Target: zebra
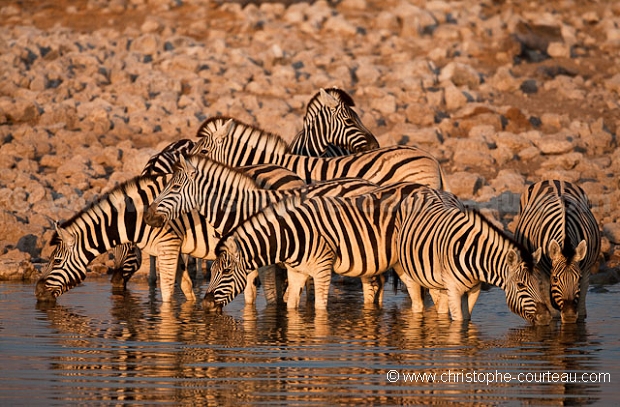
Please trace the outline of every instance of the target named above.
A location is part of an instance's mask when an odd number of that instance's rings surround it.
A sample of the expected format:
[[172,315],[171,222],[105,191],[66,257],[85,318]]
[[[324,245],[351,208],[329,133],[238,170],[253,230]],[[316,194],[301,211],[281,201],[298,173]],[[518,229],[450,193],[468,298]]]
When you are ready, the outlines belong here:
[[350,95],[344,91],[337,88],[331,88],[325,89],[321,88],[313,97],[308,104],[304,118],[304,126],[302,131],[298,133],[290,145],[290,151],[294,154],[318,157],[336,157],[379,148],[379,143],[371,132],[364,126],[356,112],[352,109],[354,103]]
[[529,186],[520,199],[520,213],[515,229],[515,238],[530,250],[541,248],[543,254],[539,266],[550,281],[550,301],[553,308],[560,310],[562,323],[573,323],[580,319],[586,318],[586,298],[590,274],[597,263],[601,245],[601,239],[598,224],[591,210],[591,204],[582,188],[572,183],[558,180],[545,180]]
[[51,260],[36,285],[35,294],[39,301],[55,301],[57,297],[77,285],[85,279],[87,265],[98,256],[119,245],[132,243],[145,253],[157,256],[159,261],[160,273],[159,277],[162,299],[165,303],[170,301],[176,281],[180,286],[186,298],[191,301],[196,301],[188,273],[177,273],[179,252],[186,253],[200,258],[206,250],[204,239],[206,225],[197,213],[187,214],[162,228],[152,228],[144,222],[144,215],[147,207],[157,194],[164,189],[165,176],[138,176],[119,185],[75,214],[72,218],[60,224],[55,224],[56,231],[49,244],[55,247],[50,257]]
[[[377,185],[363,179],[341,179],[314,183],[305,187],[279,191],[258,188],[248,176],[236,169],[199,155],[181,158],[177,165],[177,169],[164,189],[151,203],[145,216],[145,221],[154,227],[161,227],[170,221],[196,210],[214,230],[216,236],[222,236],[246,219],[267,205],[290,196],[299,196],[303,199],[315,196],[349,196],[365,194],[377,188]],[[366,302],[373,302],[382,283],[367,278],[363,283]],[[252,295],[246,295],[246,303],[253,303]],[[207,259],[215,259],[215,251]],[[254,288],[249,283],[247,287]]]
[[[309,273],[315,280],[315,309],[326,309],[330,275],[332,270],[341,275],[367,276],[380,274],[393,267],[408,288],[414,312],[422,309],[419,286],[447,291],[450,314],[454,320],[468,319],[483,281],[497,285],[505,291],[509,309],[534,324],[548,324],[551,316],[542,298],[540,276],[532,270],[539,251],[532,256],[474,210],[465,208],[454,195],[417,184],[402,183],[398,185],[381,188],[369,194],[350,198],[336,197],[316,197],[309,199],[288,198],[266,208],[241,224],[221,240],[216,249],[217,257],[212,266],[212,278],[203,301],[205,309],[220,309],[234,298],[244,287],[248,272],[268,264],[285,263],[289,271],[290,290],[288,307],[296,307],[298,291]],[[461,297],[470,290],[472,294],[468,299],[467,315],[461,309]]]
[[191,154],[202,154],[233,167],[264,163],[269,163],[279,165],[292,171],[307,183],[322,180],[349,177],[363,178],[380,185],[385,185],[403,181],[421,183],[437,189],[447,189],[445,177],[437,159],[426,151],[410,146],[391,146],[341,157],[310,157],[292,154],[286,142],[280,137],[234,119],[225,117],[214,117],[206,120],[198,130],[199,140],[191,151]]

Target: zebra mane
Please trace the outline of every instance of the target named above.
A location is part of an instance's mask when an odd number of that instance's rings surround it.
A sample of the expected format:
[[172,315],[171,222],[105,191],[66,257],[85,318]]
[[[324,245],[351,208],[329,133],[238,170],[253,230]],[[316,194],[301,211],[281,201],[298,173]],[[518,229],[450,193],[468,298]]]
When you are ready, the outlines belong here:
[[[87,212],[93,208],[100,206],[102,203],[111,201],[110,197],[125,197],[128,190],[136,187],[143,183],[154,183],[164,176],[160,174],[154,175],[147,174],[149,175],[139,175],[117,185],[107,192],[97,197],[83,208],[67,220],[60,222],[58,226],[64,229],[70,227]],[[55,231],[50,240],[50,245],[58,245],[61,241],[57,231]]]
[[[195,154],[188,157],[187,160],[201,172],[204,173],[202,176],[209,174],[209,178],[218,178],[228,183],[234,184],[238,188],[246,190],[253,190],[260,189],[255,180],[246,174],[242,170],[214,160],[200,154]],[[175,171],[181,168],[178,162],[174,167]]]
[[257,146],[260,139],[262,148],[268,149],[278,153],[290,153],[290,148],[287,142],[280,136],[246,123],[234,118],[226,116],[215,116],[204,121],[199,128],[197,134],[197,138],[209,137],[218,129],[225,125],[229,120],[233,120],[234,126],[232,133],[239,144],[246,143],[252,146]]
[[[351,96],[346,92],[336,87],[326,88],[325,87],[324,91],[336,98],[342,103],[350,107],[354,107],[355,105],[353,100]],[[312,106],[317,105],[321,105],[319,100],[320,92],[317,92],[308,103],[308,110]]]
[[469,216],[481,219],[489,228],[493,230],[497,233],[503,236],[512,244],[516,247],[518,252],[521,256],[522,260],[532,267],[534,266],[533,254],[528,251],[525,246],[515,240],[514,237],[507,233],[496,225],[495,223],[491,221],[476,208],[468,207],[465,212],[469,218]]

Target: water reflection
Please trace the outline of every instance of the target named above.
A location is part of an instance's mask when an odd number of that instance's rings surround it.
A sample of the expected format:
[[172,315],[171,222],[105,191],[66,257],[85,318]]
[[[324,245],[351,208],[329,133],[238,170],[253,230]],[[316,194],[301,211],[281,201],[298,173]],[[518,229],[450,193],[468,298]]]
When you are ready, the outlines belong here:
[[[2,333],[0,348],[14,350],[9,358],[2,352],[0,377],[13,394],[27,395],[31,388],[33,374],[37,381],[37,396],[50,404],[77,401],[83,404],[97,401],[153,403],[232,404],[413,404],[434,405],[452,402],[480,405],[515,404],[552,405],[589,404],[601,399],[603,390],[615,394],[609,383],[552,383],[470,380],[474,372],[484,379],[490,373],[519,374],[605,372],[618,360],[617,345],[610,351],[607,345],[618,335],[591,317],[597,314],[594,306],[586,324],[531,327],[509,313],[501,290],[484,293],[472,322],[453,322],[429,309],[421,315],[412,313],[405,293],[386,293],[384,308],[364,307],[358,292],[345,287],[336,287],[328,312],[316,311],[310,306],[296,310],[267,306],[244,307],[242,301],[232,303],[222,315],[206,314],[199,306],[181,301],[164,304],[147,288],[110,294],[109,284],[92,282],[52,307],[34,309],[31,294],[22,298],[19,290],[0,314]],[[435,374],[434,381],[405,380],[405,374]],[[389,370],[397,370],[400,380],[389,382],[386,375]],[[447,381],[448,373],[465,380]],[[26,362],[34,367],[28,372],[21,370]],[[36,349],[30,355],[22,349]]]

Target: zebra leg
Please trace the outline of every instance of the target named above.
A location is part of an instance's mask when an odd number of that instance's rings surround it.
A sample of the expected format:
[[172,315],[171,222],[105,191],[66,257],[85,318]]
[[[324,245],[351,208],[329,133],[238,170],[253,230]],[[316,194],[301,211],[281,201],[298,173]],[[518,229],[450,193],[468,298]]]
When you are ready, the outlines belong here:
[[[478,284],[468,291],[465,296],[467,300],[466,303],[467,307],[463,310],[464,316],[467,315],[466,319],[471,319],[472,311],[481,291],[481,284]],[[465,315],[465,309],[468,312]]]
[[329,267],[318,271],[313,271],[313,276],[315,296],[315,310],[325,311],[327,308],[329,289],[331,284],[331,278],[332,270],[331,263],[329,263]]
[[202,281],[203,277],[202,268],[202,259],[200,258],[196,258],[195,275],[195,280],[199,286]]
[[288,286],[287,291],[288,295],[287,302],[287,309],[295,309],[299,307],[300,298],[303,288],[308,277],[308,275],[299,272],[289,268],[287,268],[288,282]]
[[[278,298],[276,278],[277,268],[279,266],[273,265],[265,267],[261,267],[258,271],[259,279],[263,288],[263,293],[265,297],[267,304],[270,305],[277,304]],[[249,279],[248,282],[249,285]]]
[[461,291],[454,288],[448,288],[448,300],[450,311],[451,316],[453,321],[464,321],[463,308],[463,294]]
[[406,273],[400,264],[395,264],[393,267],[399,277],[407,289],[407,290],[412,302],[412,309],[414,313],[420,313],[424,311],[424,304],[422,294],[421,285],[415,281]]
[[157,257],[150,254],[149,259],[149,273],[148,282],[150,287],[154,287],[156,286],[157,278]]
[[436,312],[441,315],[445,315],[449,314],[448,298],[445,290],[435,289],[428,289],[434,304]]
[[166,247],[166,250],[158,251],[158,259],[160,271],[159,274],[160,289],[163,302],[169,302],[173,296],[175,285],[177,270],[180,265],[178,260],[179,260],[180,247],[176,247],[176,251]]
[[580,295],[577,309],[578,313],[578,321],[582,321],[586,319],[587,315],[586,304],[586,297],[589,286],[590,274],[590,270],[585,270],[581,279],[580,284]]
[[255,304],[256,296],[256,279],[259,275],[259,271],[254,270],[247,275],[247,281],[246,286],[244,290],[244,297],[246,306]]
[[384,275],[374,275],[376,276],[361,277],[363,296],[365,305],[374,304],[376,299],[380,297],[379,306],[382,302],[382,297],[384,281]]

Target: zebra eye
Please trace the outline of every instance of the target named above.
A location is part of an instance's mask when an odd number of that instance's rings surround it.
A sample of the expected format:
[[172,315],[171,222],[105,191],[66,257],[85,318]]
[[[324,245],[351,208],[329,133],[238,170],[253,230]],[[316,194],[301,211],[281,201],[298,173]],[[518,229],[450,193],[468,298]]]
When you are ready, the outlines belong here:
[[182,187],[178,184],[174,184],[171,186],[171,190],[175,192],[178,192],[181,188]]
[[56,266],[60,266],[62,263],[62,259],[60,258],[57,258],[53,259],[53,265]]
[[555,285],[556,284],[560,281],[559,280],[558,276],[554,276],[556,275],[552,276],[552,281]]
[[526,285],[524,283],[518,282],[517,285],[518,290],[520,290],[521,291],[526,289]]

